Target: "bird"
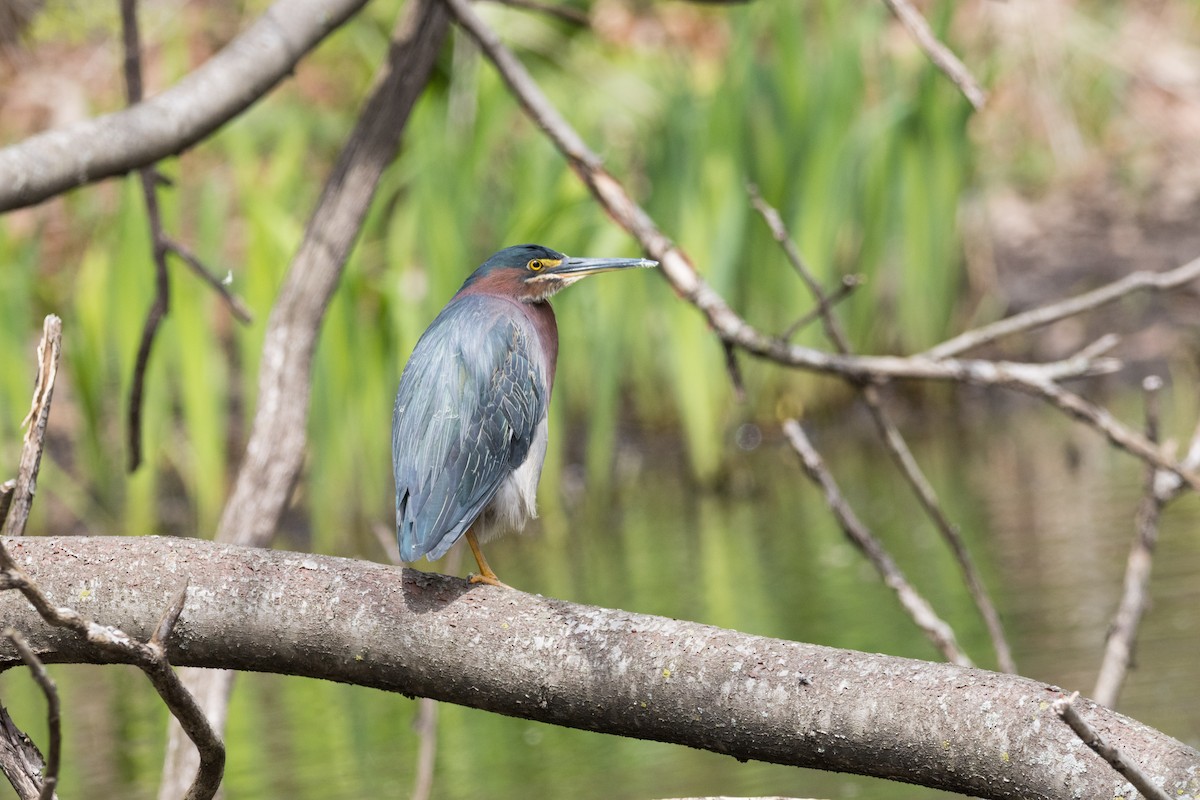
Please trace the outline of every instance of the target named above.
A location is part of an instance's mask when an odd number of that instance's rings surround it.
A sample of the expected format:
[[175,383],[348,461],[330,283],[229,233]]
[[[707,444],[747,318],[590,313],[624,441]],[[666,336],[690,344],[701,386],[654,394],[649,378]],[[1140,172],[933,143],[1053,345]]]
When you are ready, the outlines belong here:
[[547,414],[554,381],[558,348],[557,321],[548,299],[563,288],[587,276],[607,271],[658,266],[658,262],[642,258],[573,258],[545,246],[524,243],[499,250],[474,270],[421,336],[401,374],[394,405],[392,434],[397,536],[402,562],[411,563],[424,556],[433,561],[443,556],[464,534],[480,570],[468,577],[469,582],[503,586],[481,552],[480,542],[523,529],[528,519],[536,516],[536,492],[547,450],[548,436]]

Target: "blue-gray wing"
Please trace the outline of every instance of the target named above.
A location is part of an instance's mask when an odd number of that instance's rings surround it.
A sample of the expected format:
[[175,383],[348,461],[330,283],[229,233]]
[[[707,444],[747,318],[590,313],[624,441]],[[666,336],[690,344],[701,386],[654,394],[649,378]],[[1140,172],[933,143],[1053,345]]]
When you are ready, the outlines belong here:
[[432,560],[440,557],[459,539],[497,493],[504,479],[525,461],[537,427],[547,414],[546,362],[532,324],[511,302],[479,295],[453,299],[423,334],[402,374],[394,408],[392,444],[396,487],[397,533],[402,561],[411,562],[426,554]]

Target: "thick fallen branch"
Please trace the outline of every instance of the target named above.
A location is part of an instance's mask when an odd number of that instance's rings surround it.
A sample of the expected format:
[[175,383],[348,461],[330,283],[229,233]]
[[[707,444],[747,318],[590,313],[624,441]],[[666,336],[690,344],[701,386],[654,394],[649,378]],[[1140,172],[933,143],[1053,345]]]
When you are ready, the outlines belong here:
[[[190,579],[189,598],[169,647],[172,663],[302,675],[434,698],[527,719],[633,737],[683,744],[741,758],[874,775],[988,798],[1119,797],[1126,783],[1078,739],[1050,708],[1062,691],[1032,680],[979,670],[771,639],[693,623],[552,600],[506,588],[470,587],[459,579],[357,561],[180,539],[64,537],[8,540],[13,558],[54,598],[80,598],[87,587],[86,614],[148,639],[185,573]],[[1160,776],[1171,795],[1200,792],[1200,754],[1172,738],[1107,709],[1094,708],[1090,724],[1149,774]],[[47,663],[97,660],[99,654],[68,633],[48,627],[12,592],[0,594],[0,617],[24,630],[33,650]],[[19,664],[17,653],[0,641],[0,670]]]
[[0,150],[0,212],[35,204],[69,189],[134,170],[186,150],[250,106],[291,73],[298,60],[363,6],[368,0],[278,0],[259,19],[212,58],[169,89],[129,109],[42,133]]

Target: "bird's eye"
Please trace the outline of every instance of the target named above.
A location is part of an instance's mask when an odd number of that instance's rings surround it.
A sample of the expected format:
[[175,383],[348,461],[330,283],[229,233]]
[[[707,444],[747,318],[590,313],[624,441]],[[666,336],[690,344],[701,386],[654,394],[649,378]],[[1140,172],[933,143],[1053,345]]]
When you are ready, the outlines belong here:
[[530,270],[535,272],[543,270],[544,265],[542,261],[538,259],[533,259],[528,262],[527,266]]

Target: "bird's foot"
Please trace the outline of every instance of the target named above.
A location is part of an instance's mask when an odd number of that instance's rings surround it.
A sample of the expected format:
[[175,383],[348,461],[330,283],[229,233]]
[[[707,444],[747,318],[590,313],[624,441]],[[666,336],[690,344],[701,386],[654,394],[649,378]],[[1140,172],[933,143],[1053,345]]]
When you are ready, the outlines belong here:
[[484,584],[506,588],[510,588],[500,580],[493,572],[489,571],[481,574],[470,573],[467,579],[470,584]]

